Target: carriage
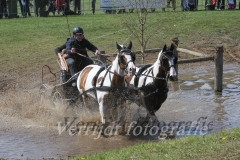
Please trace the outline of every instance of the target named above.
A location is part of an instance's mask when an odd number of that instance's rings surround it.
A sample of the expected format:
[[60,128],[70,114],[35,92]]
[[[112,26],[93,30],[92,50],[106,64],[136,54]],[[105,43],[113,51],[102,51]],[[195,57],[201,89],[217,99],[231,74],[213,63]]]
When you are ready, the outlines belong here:
[[[64,70],[60,70],[60,74],[59,72],[53,73],[48,65],[44,65],[42,68],[42,83],[40,89],[41,102],[43,102],[45,100],[50,100],[56,108],[61,108],[65,105],[67,104],[76,102],[76,101],[79,97],[79,92],[75,84],[75,82],[79,73],[77,73],[73,76],[71,78],[70,74],[67,73],[67,79],[64,83],[63,80],[63,78]],[[54,80],[47,81],[45,78],[45,75],[46,69],[51,76]],[[58,82],[58,84],[55,83]]]
[[[41,85],[40,89],[41,103],[45,100],[50,100],[56,108],[61,108],[69,104],[72,105],[70,104],[76,103],[77,100],[82,100],[79,92],[77,88],[76,81],[81,71],[72,76],[71,77],[66,61],[61,55],[62,54],[58,54],[58,57],[57,62],[60,68],[60,70],[54,73],[51,68],[47,65],[43,65],[41,69]],[[95,64],[106,67],[104,63],[102,61],[100,56],[94,58],[92,56],[91,60],[93,60]],[[81,57],[85,55],[82,55],[78,53]]]
[[[102,124],[106,124],[108,119],[112,119],[113,117],[107,117],[107,112],[110,110],[117,110],[120,108],[127,108],[126,100],[129,100],[135,103],[137,99],[137,106],[142,106],[146,109],[147,113],[146,121],[152,123],[149,125],[157,125],[159,122],[155,112],[159,110],[162,104],[166,100],[168,91],[167,83],[169,78],[174,80],[176,76],[175,65],[177,63],[177,59],[173,52],[173,45],[169,48],[165,46],[159,53],[157,60],[153,65],[137,69],[137,74],[135,74],[136,68],[134,62],[136,58],[134,53],[131,50],[131,42],[128,47],[123,47],[117,44],[118,53],[115,59],[109,67],[102,67],[98,65],[91,65],[87,66],[81,71],[73,76],[66,79],[62,76],[67,71],[66,62],[59,57],[59,63],[61,68],[60,81],[62,83],[53,86],[42,83],[42,87],[41,94],[48,95],[52,100],[56,107],[63,106],[65,102],[76,102],[76,100],[81,99],[86,109],[89,108],[89,103],[93,99],[98,103]],[[110,115],[119,120],[126,115],[120,110],[117,116]],[[56,77],[56,75],[52,72],[48,66],[43,66],[42,71],[44,67],[47,67],[50,73]],[[128,77],[132,77],[127,81]]]

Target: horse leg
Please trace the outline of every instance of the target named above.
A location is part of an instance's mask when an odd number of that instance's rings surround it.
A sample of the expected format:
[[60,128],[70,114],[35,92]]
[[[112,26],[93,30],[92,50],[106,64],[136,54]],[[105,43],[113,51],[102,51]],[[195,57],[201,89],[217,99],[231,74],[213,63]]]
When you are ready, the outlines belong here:
[[156,113],[152,114],[151,113],[150,117],[152,121],[151,122],[151,126],[155,126],[154,125],[156,126],[160,124],[160,123],[156,115],[154,114]]
[[122,130],[120,131],[116,131],[119,132],[120,134],[124,134],[127,130],[126,125],[127,127],[127,118],[126,120],[127,116],[127,109],[125,105],[120,105],[122,106],[118,106],[117,117],[117,123],[118,127]]
[[155,112],[151,111],[149,111],[148,107],[146,105],[144,98],[142,100],[143,105],[147,112],[147,117],[150,117],[151,120],[150,125],[151,126],[157,125],[160,124],[160,123],[156,115],[155,116]]
[[103,103],[102,101],[100,102],[99,103],[99,109],[101,117],[102,124],[105,125],[106,121],[106,107]]
[[82,96],[82,99],[85,107],[87,108],[88,107],[87,102],[87,98],[84,96]]
[[116,115],[116,119],[115,119],[118,124],[121,124],[123,121],[123,115],[124,117],[123,112],[124,112],[123,109],[124,109],[123,106],[117,106],[116,110],[117,108],[117,112],[115,113]]
[[[85,107],[87,111],[87,113],[90,113],[90,109],[88,103],[88,101],[89,97],[84,95],[82,95],[82,99]],[[86,113],[86,112],[85,111],[85,113]]]

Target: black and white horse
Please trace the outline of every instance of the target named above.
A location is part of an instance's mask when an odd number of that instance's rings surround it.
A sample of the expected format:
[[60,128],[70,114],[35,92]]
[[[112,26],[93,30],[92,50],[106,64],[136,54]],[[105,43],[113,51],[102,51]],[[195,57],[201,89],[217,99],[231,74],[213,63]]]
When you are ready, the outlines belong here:
[[177,80],[177,74],[175,68],[175,66],[177,62],[177,58],[173,52],[174,47],[173,45],[168,49],[166,45],[165,45],[161,51],[159,53],[158,57],[156,61],[153,65],[140,68],[136,67],[136,75],[132,77],[131,82],[130,80],[130,85],[134,85],[134,86],[141,94],[141,99],[138,103],[139,106],[143,106],[146,110],[148,115],[147,118],[151,117],[151,122],[155,124],[159,122],[156,115],[155,116],[155,112],[159,110],[161,106],[167,98],[168,92],[168,80],[169,78],[172,82],[173,81]]
[[113,106],[117,100],[122,97],[111,97],[111,93],[116,92],[121,92],[121,89],[125,89],[127,85],[125,81],[125,76],[134,76],[136,68],[134,62],[135,58],[135,54],[131,52],[132,42],[126,47],[117,44],[118,53],[115,59],[109,67],[103,70],[100,65],[89,65],[82,70],[77,80],[77,87],[79,91],[82,96],[85,106],[88,107],[88,101],[94,100],[98,103],[99,111],[100,111],[101,119],[103,126],[106,122],[106,112],[112,108],[117,106]]

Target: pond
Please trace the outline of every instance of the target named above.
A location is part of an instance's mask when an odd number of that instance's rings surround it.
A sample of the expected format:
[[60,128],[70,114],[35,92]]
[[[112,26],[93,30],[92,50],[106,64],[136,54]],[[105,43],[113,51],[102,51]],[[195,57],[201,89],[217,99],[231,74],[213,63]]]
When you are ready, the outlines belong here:
[[[175,83],[169,83],[170,90],[169,93],[168,98],[157,113],[157,115],[160,121],[166,124],[175,123],[179,126],[179,122],[181,122],[182,126],[186,126],[187,122],[194,123],[200,122],[199,128],[190,132],[185,128],[175,136],[179,137],[189,135],[199,135],[218,131],[224,129],[229,129],[237,127],[240,127],[239,118],[240,120],[240,110],[239,106],[240,102],[240,67],[236,64],[228,64],[224,66],[223,83],[223,90],[221,94],[215,94],[213,87],[214,85],[214,65],[209,65],[207,67],[179,70],[179,82]],[[58,120],[56,120],[54,125],[40,125],[36,122],[28,122],[21,118],[13,118],[14,116],[3,115],[0,119],[1,121],[0,138],[0,157],[12,159],[17,158],[22,159],[63,158],[80,155],[88,154],[121,148],[143,142],[148,142],[149,140],[158,141],[159,137],[140,136],[136,137],[132,136],[125,136],[119,135],[107,137],[97,137],[97,135],[85,134],[81,134],[71,135],[69,131],[64,130],[64,125],[59,127],[57,124],[64,124],[65,119],[65,115],[59,115]],[[73,120],[74,116],[68,118],[70,122]],[[208,126],[209,127],[204,129],[204,126]]]

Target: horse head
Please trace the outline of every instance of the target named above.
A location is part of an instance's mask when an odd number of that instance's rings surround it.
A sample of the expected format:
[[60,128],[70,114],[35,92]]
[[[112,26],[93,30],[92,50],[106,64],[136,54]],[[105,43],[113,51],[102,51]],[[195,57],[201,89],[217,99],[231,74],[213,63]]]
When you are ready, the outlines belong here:
[[170,81],[176,81],[177,79],[177,74],[175,68],[175,67],[177,63],[177,58],[175,54],[173,52],[174,48],[173,43],[170,48],[167,48],[166,44],[165,44],[158,59],[159,59],[160,63],[160,64],[164,69],[166,73],[167,74],[168,74]]
[[116,45],[119,53],[118,54],[118,63],[120,67],[120,69],[124,71],[128,76],[132,76],[135,75],[136,68],[134,63],[136,58],[135,55],[136,54],[131,51],[132,46],[132,42],[130,41],[129,45],[126,47],[122,45],[119,45],[117,42]]

